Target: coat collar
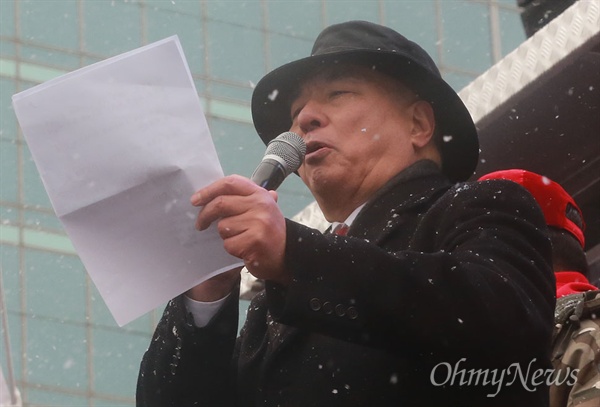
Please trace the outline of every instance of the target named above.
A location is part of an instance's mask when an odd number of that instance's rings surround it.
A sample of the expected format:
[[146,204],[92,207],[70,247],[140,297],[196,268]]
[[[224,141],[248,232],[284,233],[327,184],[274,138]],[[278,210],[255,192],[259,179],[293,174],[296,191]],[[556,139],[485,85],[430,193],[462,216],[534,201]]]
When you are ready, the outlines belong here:
[[367,239],[377,244],[387,237],[389,233],[393,231],[398,222],[402,221],[402,214],[410,210],[417,210],[418,206],[429,207],[432,199],[437,197],[447,191],[452,185],[446,176],[442,174],[437,164],[429,160],[420,160],[403,170],[385,184],[366,204],[360,212],[350,228],[348,235]]

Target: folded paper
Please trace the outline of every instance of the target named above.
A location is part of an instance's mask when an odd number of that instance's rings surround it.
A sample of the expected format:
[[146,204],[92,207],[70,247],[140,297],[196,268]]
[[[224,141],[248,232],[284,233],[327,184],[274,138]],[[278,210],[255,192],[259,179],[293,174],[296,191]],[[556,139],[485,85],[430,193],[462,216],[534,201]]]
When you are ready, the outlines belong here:
[[223,176],[222,171],[190,72],[178,38],[174,36],[83,68],[14,95],[13,105],[19,123],[52,204],[85,267],[118,324],[122,326],[208,278],[241,264],[240,260],[226,254],[215,227],[202,232],[196,231],[194,225],[198,209],[191,206],[189,199],[193,192]]

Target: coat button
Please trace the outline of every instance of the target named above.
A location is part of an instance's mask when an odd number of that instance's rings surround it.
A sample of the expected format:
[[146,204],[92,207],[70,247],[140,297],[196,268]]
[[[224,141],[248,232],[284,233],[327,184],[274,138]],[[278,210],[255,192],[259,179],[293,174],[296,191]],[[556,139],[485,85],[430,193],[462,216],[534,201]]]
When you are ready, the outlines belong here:
[[349,306],[347,310],[347,314],[350,319],[356,319],[358,316],[358,312],[354,306]]
[[337,304],[335,308],[335,312],[337,316],[343,317],[346,313],[346,311],[345,307],[341,304]]
[[313,298],[309,301],[309,305],[312,311],[319,311],[321,308],[322,307],[321,302],[318,298]]
[[325,314],[329,314],[328,315],[333,313],[333,309],[334,309],[333,305],[329,302],[325,302],[324,304],[323,302],[323,312],[324,310]]

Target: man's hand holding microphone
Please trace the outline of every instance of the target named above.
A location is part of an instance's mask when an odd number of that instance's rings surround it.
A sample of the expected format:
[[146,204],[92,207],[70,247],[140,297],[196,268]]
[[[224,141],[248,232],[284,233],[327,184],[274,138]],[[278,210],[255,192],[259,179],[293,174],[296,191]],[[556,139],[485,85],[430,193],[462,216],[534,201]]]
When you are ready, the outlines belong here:
[[[208,228],[213,222],[217,222],[218,231],[228,253],[243,260],[247,270],[257,278],[288,284],[290,277],[284,268],[284,256],[286,241],[286,230],[285,219],[277,203],[277,194],[275,190],[287,176],[298,169],[302,163],[306,148],[301,136],[287,131],[271,141],[268,145],[263,159],[254,172],[250,179],[237,175],[233,175],[222,178],[196,192],[191,198],[191,204],[201,208],[196,221],[196,229],[201,230]],[[209,302],[219,300],[230,293],[237,280],[241,268],[236,268],[211,278],[188,291],[186,295],[196,301]]]

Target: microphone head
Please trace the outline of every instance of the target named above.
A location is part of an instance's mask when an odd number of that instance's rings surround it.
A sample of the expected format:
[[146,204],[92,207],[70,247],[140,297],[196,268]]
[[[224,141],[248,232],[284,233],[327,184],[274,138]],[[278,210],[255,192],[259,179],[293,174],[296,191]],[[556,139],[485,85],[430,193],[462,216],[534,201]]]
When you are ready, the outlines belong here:
[[269,142],[265,153],[265,157],[268,155],[274,155],[284,160],[285,164],[286,176],[295,171],[300,167],[304,159],[306,152],[306,145],[302,138],[297,134],[293,132],[284,132]]

